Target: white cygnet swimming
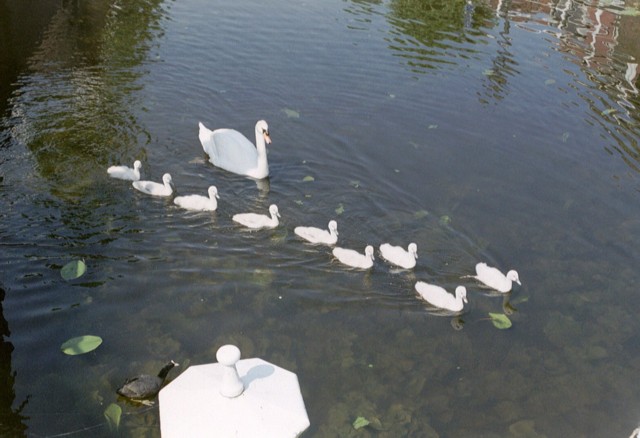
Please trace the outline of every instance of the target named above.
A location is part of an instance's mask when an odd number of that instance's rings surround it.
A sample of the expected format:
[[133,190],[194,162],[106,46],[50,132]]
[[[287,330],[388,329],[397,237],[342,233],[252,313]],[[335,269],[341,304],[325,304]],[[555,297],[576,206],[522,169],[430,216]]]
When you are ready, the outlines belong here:
[[295,234],[312,243],[317,244],[333,245],[337,243],[338,236],[337,223],[335,220],[331,220],[328,224],[328,231],[319,228],[299,226],[294,229]]
[[215,211],[218,205],[217,200],[219,197],[216,186],[211,185],[208,189],[208,197],[200,195],[193,195],[179,196],[174,199],[174,204],[184,209],[198,211]]
[[347,249],[339,247],[334,248],[332,252],[335,257],[342,263],[348,266],[361,269],[368,269],[372,267],[374,263],[374,251],[373,246],[367,245],[363,254],[351,249]]
[[465,286],[458,286],[455,291],[455,296],[449,293],[442,287],[420,281],[415,284],[415,288],[420,297],[432,305],[439,308],[454,312],[459,312],[463,310],[464,304],[468,302],[466,296],[467,294]]
[[212,131],[199,122],[199,139],[205,152],[209,155],[210,162],[214,165],[230,172],[258,179],[266,178],[269,174],[266,145],[271,143],[267,122],[262,119],[256,123],[255,128],[256,146],[241,133],[232,129],[217,129]]
[[165,173],[162,178],[163,182],[162,184],[156,182],[150,181],[134,181],[132,184],[134,188],[146,194],[156,196],[167,197],[171,196],[173,192],[172,183],[172,179],[169,173]]
[[417,252],[417,245],[414,243],[410,243],[407,250],[406,250],[399,246],[394,246],[387,243],[380,244],[380,252],[383,258],[389,262],[404,269],[411,269],[416,266]]
[[521,285],[517,271],[511,269],[505,276],[499,269],[489,266],[485,263],[478,263],[475,268],[476,270],[476,276],[469,276],[467,277],[475,278],[488,287],[496,290],[502,293],[506,293],[512,290],[513,281],[519,285]]
[[133,168],[124,165],[110,166],[107,170],[108,175],[114,178],[126,180],[137,181],[140,179],[140,175],[141,163],[138,159],[133,164]]
[[245,226],[253,229],[268,228],[273,228],[278,227],[280,214],[276,205],[272,204],[269,208],[270,216],[253,213],[247,213],[235,214],[232,218],[232,220]]

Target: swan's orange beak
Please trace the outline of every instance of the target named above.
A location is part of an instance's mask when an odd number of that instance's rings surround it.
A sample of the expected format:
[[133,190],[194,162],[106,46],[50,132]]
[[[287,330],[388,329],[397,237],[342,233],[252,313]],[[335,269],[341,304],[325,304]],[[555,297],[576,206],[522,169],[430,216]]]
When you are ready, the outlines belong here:
[[263,131],[263,136],[266,143],[267,144],[271,144],[271,141],[270,136],[268,131]]

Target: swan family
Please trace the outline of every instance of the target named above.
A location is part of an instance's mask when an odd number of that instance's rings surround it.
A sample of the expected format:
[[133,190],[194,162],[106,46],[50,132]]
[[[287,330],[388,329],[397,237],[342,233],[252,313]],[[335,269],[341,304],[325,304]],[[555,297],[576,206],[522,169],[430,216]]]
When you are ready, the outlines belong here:
[[[268,177],[269,173],[266,145],[272,143],[267,122],[260,119],[255,126],[255,145],[241,133],[233,129],[222,129],[210,130],[203,123],[199,123],[199,140],[212,165],[230,172],[259,180]],[[357,269],[368,270],[374,266],[374,246],[366,245],[363,253],[350,249],[337,246],[338,234],[337,221],[331,220],[328,224],[328,230],[306,226],[295,227],[294,231],[297,236],[312,244],[333,246],[332,253],[335,259],[346,266]],[[464,312],[464,305],[468,303],[466,286],[458,285],[453,295],[441,286],[418,280],[414,286],[417,296],[435,308],[455,313]],[[173,182],[170,173],[163,174],[162,183],[140,179],[141,162],[136,160],[132,168],[122,165],[112,166],[107,169],[108,175],[113,178],[132,181],[132,185],[136,190],[152,196],[169,197],[174,194]],[[475,265],[476,275],[465,275],[460,278],[474,278],[484,287],[505,294],[511,291],[514,283],[521,285],[518,273],[514,270],[508,271],[506,275],[496,268],[481,262]],[[406,249],[386,243],[379,245],[379,253],[384,260],[393,266],[405,270],[414,269],[418,257],[417,244],[412,242]],[[252,230],[273,229],[279,225],[280,214],[277,205],[271,204],[268,215],[251,212],[234,214],[231,220]],[[208,188],[208,196],[196,194],[175,197],[172,202],[180,208],[196,211],[215,211],[218,206],[219,193],[215,185]]]

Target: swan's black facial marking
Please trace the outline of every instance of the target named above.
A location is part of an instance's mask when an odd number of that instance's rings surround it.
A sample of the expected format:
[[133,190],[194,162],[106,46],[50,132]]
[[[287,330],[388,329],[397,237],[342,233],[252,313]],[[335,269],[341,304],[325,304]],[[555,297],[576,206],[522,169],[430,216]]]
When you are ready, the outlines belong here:
[[262,133],[266,143],[269,144],[271,143],[271,140],[268,129],[262,128]]

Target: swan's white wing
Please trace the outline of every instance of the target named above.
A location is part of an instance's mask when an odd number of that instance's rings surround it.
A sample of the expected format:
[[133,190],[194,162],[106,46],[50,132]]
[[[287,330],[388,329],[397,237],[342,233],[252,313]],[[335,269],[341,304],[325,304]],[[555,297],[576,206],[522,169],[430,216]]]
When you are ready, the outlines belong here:
[[253,169],[257,167],[258,156],[256,148],[246,137],[236,130],[230,129],[219,129],[211,131],[201,126],[199,138],[205,151],[209,156],[212,163],[216,166],[237,174],[246,174]]
[[476,266],[477,279],[486,285],[499,291],[508,291],[510,288],[510,281],[505,277],[503,273],[496,268],[488,266],[486,263],[478,263]]
[[313,241],[314,237],[315,239],[315,235],[313,232],[314,228],[312,227],[299,226],[294,228],[294,233],[297,235],[307,240]]
[[241,214],[236,214],[231,218],[235,221],[244,224],[253,224],[259,221],[260,221],[260,219],[265,217],[264,215],[253,213],[239,213]]
[[215,210],[214,205],[212,201],[209,197],[205,197],[200,195],[187,195],[185,196],[180,196],[175,198],[174,201],[175,204],[183,208],[191,210]]
[[164,186],[158,183],[150,181],[136,181],[132,183],[133,187],[142,192],[148,194],[152,194],[157,191],[162,187],[164,187]]
[[385,255],[386,254],[390,254],[388,253],[392,252],[395,247],[388,243],[382,243],[379,248],[384,257]]
[[295,234],[312,243],[323,243],[331,241],[331,236],[329,232],[318,228],[313,227],[309,227],[299,226],[294,229]]
[[383,258],[384,258],[390,262],[406,269],[412,268],[415,264],[415,259],[414,255],[410,253],[403,248],[399,246],[394,246],[387,243],[383,243],[379,248]]
[[353,259],[357,259],[360,254],[354,250],[342,248],[341,247],[337,247],[332,250],[333,255],[339,260],[343,263],[353,266],[352,261]]
[[275,220],[268,216],[262,214],[252,213],[243,213],[239,214],[235,214],[232,218],[232,220],[245,226],[251,228],[255,229],[264,228],[273,228],[277,226],[278,222],[276,217]]
[[172,195],[173,191],[172,187],[167,187],[163,184],[151,181],[134,181],[132,184],[134,188],[146,194],[157,196],[168,197]]
[[442,287],[419,281],[415,284],[415,289],[424,300],[437,307],[450,310],[455,310],[456,306],[456,300],[454,296],[450,294]]
[[107,169],[108,174],[112,177],[115,178],[127,180],[136,181],[140,179],[140,175],[139,170],[137,173],[135,169],[125,166],[122,165],[118,166],[112,166]]
[[355,268],[366,269],[370,268],[373,264],[373,260],[369,257],[360,253],[355,250],[335,247],[332,252],[335,257],[342,263]]

